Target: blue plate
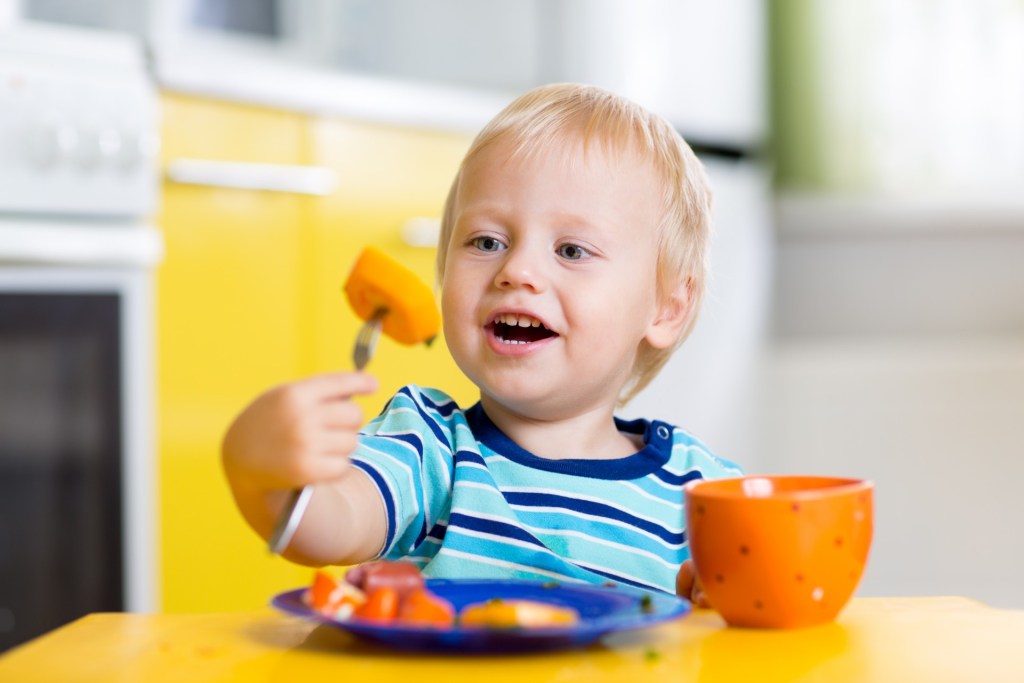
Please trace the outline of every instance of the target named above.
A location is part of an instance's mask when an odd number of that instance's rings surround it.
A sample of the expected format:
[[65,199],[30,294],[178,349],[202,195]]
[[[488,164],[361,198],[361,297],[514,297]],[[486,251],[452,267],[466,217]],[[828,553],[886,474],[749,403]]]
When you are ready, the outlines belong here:
[[439,652],[482,653],[573,648],[589,644],[610,633],[643,628],[680,617],[690,611],[690,603],[673,595],[627,588],[571,583],[549,583],[534,581],[460,579],[448,580],[427,579],[427,589],[453,604],[457,612],[467,605],[497,598],[533,600],[575,609],[580,614],[580,621],[573,626],[520,629],[485,629],[476,627],[443,629],[402,625],[388,625],[357,619],[339,621],[318,613],[303,602],[304,587],[274,596],[271,604],[280,610],[335,626],[359,637],[389,647],[407,650]]

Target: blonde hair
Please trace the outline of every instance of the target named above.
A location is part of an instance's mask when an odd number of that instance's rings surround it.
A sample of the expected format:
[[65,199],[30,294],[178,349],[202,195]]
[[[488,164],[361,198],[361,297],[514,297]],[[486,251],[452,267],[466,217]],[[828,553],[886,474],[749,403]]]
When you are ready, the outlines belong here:
[[620,405],[629,401],[652,380],[693,329],[706,287],[711,215],[711,191],[701,163],[676,130],[662,118],[623,97],[597,87],[577,84],[553,84],[535,88],[513,101],[482,129],[470,146],[449,191],[442,219],[437,256],[438,284],[443,284],[447,254],[454,221],[460,181],[467,164],[484,150],[499,140],[511,139],[516,154],[536,154],[573,140],[588,146],[596,143],[616,152],[631,151],[652,165],[664,184],[662,216],[658,229],[658,260],[656,284],[659,301],[664,302],[684,284],[688,295],[687,319],[676,343],[670,348],[658,349],[642,344],[637,354],[631,376],[620,397]]

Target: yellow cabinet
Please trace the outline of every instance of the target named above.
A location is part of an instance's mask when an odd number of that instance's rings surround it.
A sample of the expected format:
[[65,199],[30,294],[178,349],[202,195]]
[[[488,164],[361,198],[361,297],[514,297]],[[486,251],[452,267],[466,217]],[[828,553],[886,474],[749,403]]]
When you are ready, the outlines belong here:
[[[387,126],[326,119],[312,122],[313,163],[335,170],[339,181],[337,192],[316,201],[311,239],[306,301],[310,302],[312,366],[318,370],[339,369],[351,367],[351,348],[360,323],[345,301],[340,288],[360,249],[369,243],[378,246],[415,271],[425,282],[434,283],[436,249],[411,246],[402,239],[402,225],[412,217],[439,217],[457,166],[470,141],[467,137],[431,132],[405,130]],[[377,414],[384,400],[403,384],[414,383],[443,389],[461,401],[476,401],[477,391],[458,370],[447,351],[441,337],[430,347],[407,347],[384,338],[368,370],[377,375],[381,387],[377,397],[361,402],[368,417]]]
[[[308,582],[312,571],[268,554],[263,542],[247,527],[234,506],[220,467],[219,445],[228,423],[246,403],[270,386],[321,371],[351,367],[351,348],[359,323],[346,304],[340,288],[359,249],[368,242],[380,246],[432,282],[435,249],[406,246],[400,239],[400,226],[412,216],[439,216],[447,188],[469,138],[332,120],[319,120],[296,114],[169,94],[164,96],[163,162],[189,159],[327,166],[338,173],[338,191],[326,197],[165,182],[162,210],[158,218],[166,240],[166,257],[158,272],[157,318],[159,478],[162,608],[172,612],[246,609],[265,604],[272,594]],[[409,381],[444,388],[465,402],[475,400],[475,391],[457,370],[441,340],[430,348],[407,348],[385,339],[369,369],[381,378],[381,392],[362,403],[368,416],[375,414],[395,388]]]

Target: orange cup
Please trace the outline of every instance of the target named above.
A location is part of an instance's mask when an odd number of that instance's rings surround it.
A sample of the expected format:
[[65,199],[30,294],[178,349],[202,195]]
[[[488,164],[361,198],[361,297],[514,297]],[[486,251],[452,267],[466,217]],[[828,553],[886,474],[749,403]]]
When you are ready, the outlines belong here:
[[694,481],[685,487],[686,509],[690,550],[698,577],[711,604],[731,626],[770,628],[796,628],[832,622],[849,599],[861,579],[870,548],[873,528],[873,483],[865,480],[817,476],[751,476],[727,479]]

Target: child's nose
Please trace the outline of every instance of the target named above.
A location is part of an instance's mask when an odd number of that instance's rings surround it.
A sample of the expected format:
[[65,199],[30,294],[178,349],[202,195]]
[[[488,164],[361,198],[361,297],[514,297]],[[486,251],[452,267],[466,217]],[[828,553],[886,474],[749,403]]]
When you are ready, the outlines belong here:
[[542,291],[546,288],[545,280],[541,271],[540,264],[524,250],[509,249],[508,254],[504,260],[501,268],[495,277],[495,284],[499,289],[526,288],[536,292]]

